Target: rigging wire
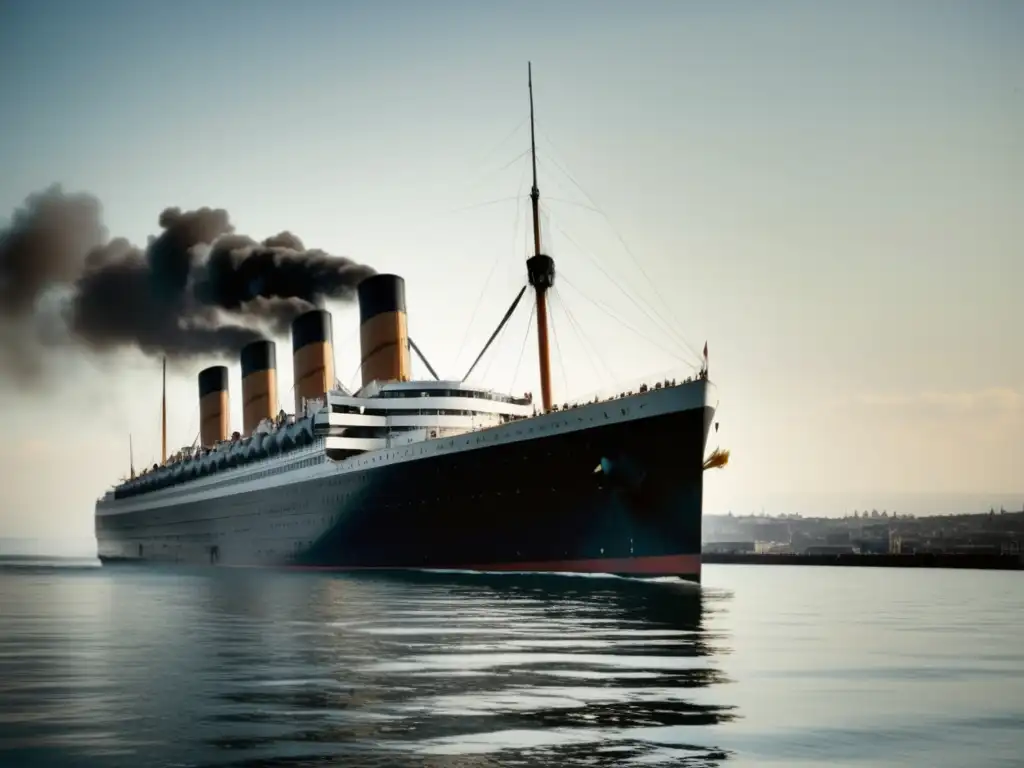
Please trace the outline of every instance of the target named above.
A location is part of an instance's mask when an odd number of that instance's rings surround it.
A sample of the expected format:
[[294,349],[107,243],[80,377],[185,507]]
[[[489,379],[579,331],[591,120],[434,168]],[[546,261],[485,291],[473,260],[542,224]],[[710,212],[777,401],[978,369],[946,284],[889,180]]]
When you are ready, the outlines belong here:
[[[480,380],[486,380],[492,365],[497,358],[497,355],[491,355],[481,375]],[[495,340],[500,344],[509,328],[507,322],[501,329]]]
[[[185,446],[180,446],[176,449],[173,449],[174,441],[170,438],[172,425],[174,421],[170,416],[170,409],[168,406],[168,431],[167,429],[168,438],[167,442],[168,446],[168,460]],[[186,433],[190,433],[193,424],[198,424],[200,417],[200,404],[197,402],[193,405],[192,416],[188,423],[188,428]],[[162,430],[162,419],[157,429],[158,435]],[[199,431],[197,431],[196,441],[193,441],[193,447],[199,438]]]
[[511,393],[514,389],[525,350],[530,334],[536,309],[536,304],[532,304],[531,310],[519,357],[513,377],[512,382],[508,390]]
[[[462,192],[468,192],[475,189],[515,163],[520,158],[527,154],[529,150],[525,150],[521,154],[496,169],[484,170],[471,183],[459,186]],[[523,126],[528,121],[525,117],[504,139],[493,146],[491,150],[481,156],[479,161],[471,164],[472,168],[478,168],[490,162],[491,158],[501,150]],[[450,185],[446,191],[453,194],[456,190],[455,185]]]
[[573,314],[570,307],[556,287],[552,287],[551,291],[557,298],[561,307],[566,314],[570,325],[594,368],[598,378],[603,380],[603,375],[599,367],[594,364],[595,357],[608,374],[610,381],[614,382],[615,376],[600,354],[596,346],[587,337],[581,326]]
[[523,118],[516,126],[513,130],[506,134],[504,138],[495,145],[486,153],[482,157],[481,161],[476,165],[482,165],[487,161],[495,154],[518,133],[521,128],[527,123],[528,117],[524,116]]
[[[487,289],[502,258],[501,250],[496,253],[487,277],[481,289],[469,322],[466,326],[463,337],[457,349],[456,364],[464,353],[469,336],[473,327]],[[513,244],[515,241],[522,210],[523,188],[525,181],[526,163],[521,163],[520,181],[517,195],[513,197],[506,197],[453,209],[447,213],[455,213],[498,204],[516,199],[517,203],[515,222],[513,230]],[[464,189],[474,189],[484,181],[498,174],[526,158],[529,153],[529,147],[495,170],[487,171]],[[511,131],[485,154],[477,165],[481,165],[487,161],[511,140],[528,121],[525,116]]]
[[[634,264],[651,287],[657,297],[663,304],[674,324],[678,326],[678,320],[673,315],[669,304],[661,294],[656,285],[623,237],[615,227],[608,215],[587,191],[580,185],[569,171],[562,167],[552,156],[550,160],[587,199],[604,219],[632,260]],[[701,355],[677,332],[677,337],[700,359]],[[541,126],[541,132],[553,150],[557,151],[554,142]],[[656,308],[651,308],[661,317]],[[665,323],[671,328],[671,324]]]
[[411,337],[407,337],[409,346],[414,353],[418,356],[435,380],[440,380],[439,376]]
[[673,357],[683,363],[696,369],[692,362],[681,357],[673,351],[663,348],[651,339],[649,335],[640,331],[617,316],[612,310],[593,299],[575,285],[562,273],[560,277],[561,282],[569,286],[582,297],[627,329],[631,331],[641,338],[655,345],[661,351]]
[[553,201],[556,202],[564,203],[597,213],[601,213],[601,211],[589,205],[568,199],[555,197],[549,195],[545,195],[545,200],[549,202]]
[[[350,382],[348,386],[349,391],[355,393],[359,389],[357,377],[362,367],[362,361],[355,367],[355,368],[347,381]],[[294,389],[293,385],[292,389]]]
[[523,285],[497,327],[491,335],[467,372],[462,378],[462,382],[466,380],[493,342],[503,329],[515,311],[527,289],[529,285]]
[[[645,301],[643,305],[624,284],[626,281],[616,279],[602,266],[596,254],[586,249],[568,234],[564,229],[560,228],[561,232],[578,248],[593,261],[607,278],[657,327],[668,335],[674,342],[689,350],[695,357],[700,358],[693,346],[678,332],[674,328],[673,324],[667,321],[664,316],[659,313],[657,307]],[[581,207],[596,211],[607,220],[607,216],[598,209],[592,209],[588,206],[582,205]],[[581,204],[566,200],[558,202],[565,202],[575,205]],[[642,266],[638,264],[641,273],[645,275]],[[623,246],[628,248],[623,241]],[[621,242],[622,237],[618,236]],[[550,212],[546,214],[550,217]]]
[[458,208],[452,209],[446,213],[456,213],[479,208],[490,206],[518,199],[518,196],[507,196],[507,197],[495,199]]
[[[619,281],[612,277],[600,262],[588,250],[584,248],[556,222],[548,216],[552,226],[556,229],[585,256],[589,258],[601,273],[628,299],[657,327],[658,324],[632,294],[627,291]],[[678,339],[672,338],[670,333],[670,340],[678,342]],[[580,289],[576,288],[577,292],[585,295]],[[674,358],[683,359],[673,353]],[[689,366],[693,361],[685,361]],[[633,329],[635,333],[641,333]],[[585,297],[592,301],[589,297]]]
[[564,227],[553,221],[549,211],[545,211],[550,225],[556,229],[590,261],[655,327],[666,333],[671,341],[678,344],[681,338],[672,334],[671,329],[667,327],[663,318],[657,317],[652,317],[651,312],[627,288],[622,280],[617,279],[608,271],[594,252],[584,246],[568,233]]
[[[492,365],[497,357],[496,355],[491,355],[488,359],[487,363],[480,376],[480,380],[482,381],[486,380]],[[506,334],[509,326],[506,324],[501,330],[496,340],[500,343]]]
[[[465,329],[463,337],[458,348],[456,363],[461,358],[466,346],[471,331],[473,327],[487,289],[502,258],[502,251],[498,248],[487,277],[481,289],[470,320]],[[518,193],[516,197],[518,201],[512,239],[514,251],[516,248],[515,242],[517,237],[522,210],[523,195],[522,194],[526,176],[527,163],[523,162],[522,167]]]
[[[527,148],[498,168],[485,172],[472,183],[464,187],[464,192],[469,192],[476,189],[485,181],[497,176],[527,156],[531,151]],[[479,206],[470,205],[465,208],[457,208],[447,212],[452,213]],[[500,200],[493,202],[501,202]]]
[[196,403],[194,408],[193,417],[189,424],[190,427],[189,431],[190,433],[192,424],[197,424],[196,439],[193,441],[192,446],[194,448],[198,441],[201,433],[200,416],[200,407],[198,403]]
[[[554,166],[583,194],[593,207],[592,210],[599,213],[606,221],[627,252],[644,275],[657,294],[657,287],[650,279],[642,265],[612,223],[610,218],[593,197],[589,194],[569,171],[553,157],[544,153],[546,159],[551,161]],[[553,151],[558,151],[549,135],[541,128],[543,135]]]

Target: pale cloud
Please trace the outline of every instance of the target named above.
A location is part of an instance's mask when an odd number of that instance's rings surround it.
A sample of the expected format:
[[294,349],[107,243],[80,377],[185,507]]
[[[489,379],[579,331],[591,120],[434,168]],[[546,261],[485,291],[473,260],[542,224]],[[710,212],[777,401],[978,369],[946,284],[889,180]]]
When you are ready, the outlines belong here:
[[[1024,453],[1019,437],[1024,427],[1024,390],[999,385],[975,388],[923,388],[917,391],[879,388],[825,399],[820,406],[809,410],[807,419],[786,427],[788,441],[800,440],[805,444],[804,459],[808,472],[792,490],[857,492],[863,500],[878,492],[979,493],[1005,492],[1020,494]],[[790,491],[790,487],[765,489]]]
[[49,441],[39,438],[29,438],[20,442],[18,449],[23,456],[30,457],[42,457],[52,452],[52,447]]
[[74,455],[85,451],[101,453],[115,449],[123,449],[124,446],[116,445],[108,438],[104,437],[99,438],[81,437],[75,438],[64,435],[59,442],[50,439],[39,437],[30,437],[0,445],[0,459],[43,460],[50,458],[58,454],[65,455],[70,454]]
[[1007,414],[1024,412],[1024,394],[1013,389],[1002,387],[992,387],[974,391],[947,392],[939,391],[925,391],[913,394],[899,393],[873,394],[860,394],[853,397],[853,403],[872,406],[924,408],[940,411],[981,412],[1001,412]]
[[36,437],[27,438],[0,443],[0,460],[4,460],[4,470],[8,470],[7,461],[20,459],[25,460],[29,459],[33,460],[44,459],[53,449],[51,442],[45,439]]

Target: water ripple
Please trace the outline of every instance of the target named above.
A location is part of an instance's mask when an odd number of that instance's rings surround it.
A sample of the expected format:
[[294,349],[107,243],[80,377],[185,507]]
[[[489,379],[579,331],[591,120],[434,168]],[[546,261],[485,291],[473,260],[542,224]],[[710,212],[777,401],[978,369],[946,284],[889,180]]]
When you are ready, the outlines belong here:
[[[812,590],[794,569],[708,569],[724,583],[700,590],[670,581],[643,584],[621,579],[437,574],[350,576],[225,570],[51,569],[32,567],[0,573],[0,763],[5,765],[164,766],[446,766],[559,766],[800,764],[999,765],[1019,747],[1024,697],[1019,634],[1024,616],[1018,590],[993,589],[974,596],[969,617],[894,587],[858,596],[850,581],[875,576],[817,568]],[[846,601],[840,610],[822,586],[830,577]]]

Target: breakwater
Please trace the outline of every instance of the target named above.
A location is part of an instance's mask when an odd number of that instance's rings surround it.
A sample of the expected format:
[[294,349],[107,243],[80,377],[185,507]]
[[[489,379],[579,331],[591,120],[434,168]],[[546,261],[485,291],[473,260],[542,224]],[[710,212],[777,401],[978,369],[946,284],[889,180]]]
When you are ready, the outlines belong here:
[[976,553],[965,554],[947,553],[883,554],[858,554],[852,553],[830,554],[811,554],[703,553],[702,563],[784,565],[817,565],[862,567],[957,568],[999,570],[1024,570],[1024,559],[1021,555]]

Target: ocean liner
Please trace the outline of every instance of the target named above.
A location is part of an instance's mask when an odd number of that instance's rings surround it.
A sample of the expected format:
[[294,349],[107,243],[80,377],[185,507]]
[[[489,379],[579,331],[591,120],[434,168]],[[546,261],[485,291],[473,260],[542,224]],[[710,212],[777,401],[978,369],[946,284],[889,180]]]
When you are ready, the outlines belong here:
[[[703,471],[725,459],[722,453],[703,458],[716,406],[706,363],[690,378],[657,382],[607,399],[559,407],[552,401],[546,296],[555,279],[555,261],[541,249],[532,78],[530,82],[533,254],[526,262],[527,281],[483,350],[487,350],[530,287],[536,304],[541,402],[492,391],[460,380],[440,380],[408,335],[405,281],[399,275],[375,274],[357,285],[360,328],[361,387],[349,392],[335,380],[331,314],[319,308],[295,318],[291,328],[294,413],[278,410],[276,346],[272,341],[257,341],[241,349],[243,431],[230,432],[228,367],[208,367],[197,376],[201,431],[196,445],[166,456],[166,365],[162,462],[107,491],[94,509],[98,556],[103,563],[143,562],[348,569],[456,569],[494,571],[592,572],[700,580]],[[417,353],[435,378],[411,381],[411,353]]]

